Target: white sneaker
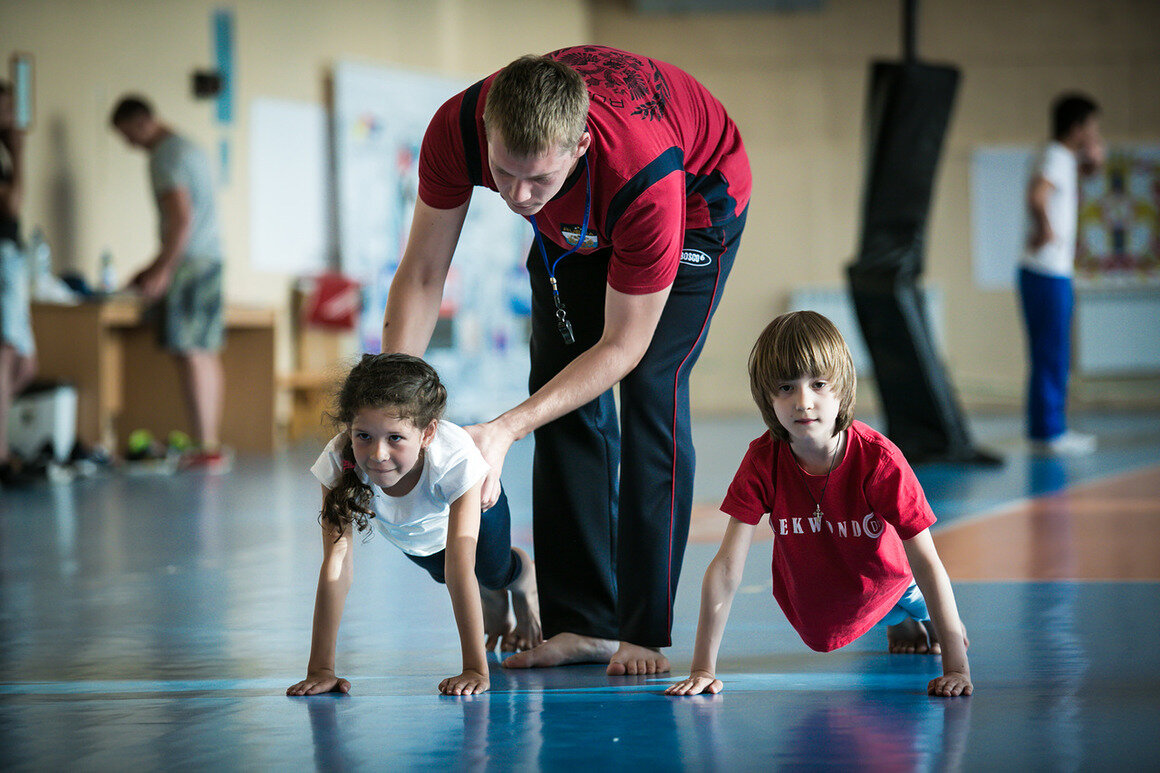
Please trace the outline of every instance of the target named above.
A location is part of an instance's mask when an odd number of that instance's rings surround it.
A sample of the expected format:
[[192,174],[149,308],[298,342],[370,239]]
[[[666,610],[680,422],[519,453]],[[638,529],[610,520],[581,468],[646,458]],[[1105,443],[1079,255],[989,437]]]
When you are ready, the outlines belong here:
[[1097,449],[1097,441],[1096,436],[1069,431],[1067,431],[1050,441],[1041,441],[1035,440],[1031,441],[1032,452],[1040,455],[1057,456],[1072,456],[1092,454]]

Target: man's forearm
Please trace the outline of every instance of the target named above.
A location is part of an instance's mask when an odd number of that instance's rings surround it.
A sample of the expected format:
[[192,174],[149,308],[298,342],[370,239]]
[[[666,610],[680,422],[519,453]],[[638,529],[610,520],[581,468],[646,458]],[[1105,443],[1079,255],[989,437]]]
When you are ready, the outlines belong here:
[[608,390],[632,370],[639,361],[640,355],[627,351],[615,344],[602,341],[580,355],[526,400],[497,418],[496,422],[504,426],[516,441],[538,428],[586,404]]
[[627,295],[609,287],[606,294],[604,330],[601,337],[594,346],[579,355],[529,398],[498,418],[495,423],[503,427],[517,439],[591,401],[616,384],[637,366],[647,351],[668,298],[670,288],[643,295]]
[[407,244],[392,282],[385,310],[381,343],[383,352],[401,352],[419,356],[425,352],[437,320],[445,281],[466,214],[469,202],[449,210],[434,209],[420,200],[416,202]]
[[442,297],[442,283],[417,281],[401,271],[395,276],[389,293],[384,316],[382,335],[382,352],[400,352],[421,357],[427,348],[437,320]]
[[179,222],[171,225],[163,235],[159,252],[153,263],[159,268],[170,270],[176,267],[184,256],[185,250],[188,243],[191,230],[191,222]]

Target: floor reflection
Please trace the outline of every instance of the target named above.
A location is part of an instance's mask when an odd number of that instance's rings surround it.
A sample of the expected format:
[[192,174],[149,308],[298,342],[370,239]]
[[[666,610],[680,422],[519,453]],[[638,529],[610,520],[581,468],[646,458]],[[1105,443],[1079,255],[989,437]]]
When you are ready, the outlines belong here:
[[[731,614],[721,662],[722,695],[670,698],[662,689],[689,667],[698,610],[697,584],[717,545],[690,544],[675,615],[672,676],[608,677],[600,665],[511,672],[493,662],[492,692],[470,698],[440,697],[435,686],[461,658],[447,594],[381,541],[357,545],[356,576],[339,641],[339,666],[355,687],[351,695],[289,699],[283,693],[305,668],[318,563],[317,485],[306,470],[317,448],[270,460],[241,456],[231,476],[105,477],[20,492],[0,491],[0,769],[7,770],[382,770],[683,770],[736,771],[805,768],[932,770],[1154,768],[1160,747],[1160,591],[1156,521],[1160,422],[1149,416],[1147,427],[1085,460],[1040,460],[1009,451],[1001,471],[927,469],[923,481],[947,531],[935,532],[940,550],[960,525],[999,524],[994,532],[975,531],[965,553],[990,563],[978,582],[950,567],[959,606],[972,636],[971,662],[977,693],[971,699],[931,699],[923,686],[940,669],[936,658],[886,655],[880,631],[827,656],[807,651],[770,598],[768,560],[752,554]],[[1012,576],[1091,573],[1096,549],[1107,549],[1101,582],[1016,580]],[[1035,516],[1012,527],[993,517],[997,507],[1020,502]],[[528,484],[514,479],[514,497]]]

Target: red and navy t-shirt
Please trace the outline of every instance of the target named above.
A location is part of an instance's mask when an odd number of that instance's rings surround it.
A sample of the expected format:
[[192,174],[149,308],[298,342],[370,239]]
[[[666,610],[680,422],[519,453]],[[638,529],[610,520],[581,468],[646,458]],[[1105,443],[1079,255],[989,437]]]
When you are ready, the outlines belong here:
[[[612,246],[607,280],[612,288],[629,295],[660,291],[672,283],[678,270],[685,230],[724,224],[740,214],[748,204],[752,184],[748,160],[739,132],[719,101],[691,76],[670,64],[608,47],[578,46],[547,54],[577,70],[587,83],[590,99],[587,128],[593,139],[587,154],[592,200],[588,236],[579,253]],[[494,74],[447,101],[435,115],[424,136],[419,165],[419,195],[425,204],[438,209],[453,209],[468,200],[473,185],[498,190],[490,171],[482,115]],[[578,239],[584,214],[587,185],[580,176],[535,215],[543,237],[568,250]]]
[[[847,446],[842,461],[834,467],[827,486],[824,476],[814,476],[802,471],[788,443],[775,439],[767,432],[751,443],[721,505],[722,512],[755,526],[767,513],[774,532],[772,565],[773,595],[805,643],[816,651],[830,651],[846,645],[873,627],[898,601],[913,580],[902,542],[930,527],[936,520],[919,482],[899,449],[887,438],[857,420],[847,431]],[[813,516],[819,496],[823,517]]]

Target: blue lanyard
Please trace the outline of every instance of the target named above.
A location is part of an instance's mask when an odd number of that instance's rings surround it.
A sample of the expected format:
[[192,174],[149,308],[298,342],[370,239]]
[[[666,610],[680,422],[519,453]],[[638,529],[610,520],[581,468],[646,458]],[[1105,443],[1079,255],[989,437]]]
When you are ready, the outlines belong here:
[[591,180],[586,153],[584,157],[585,169],[586,191],[585,208],[580,236],[575,245],[558,257],[555,261],[550,263],[544,243],[534,215],[528,216],[534,231],[535,240],[542,256],[552,290],[554,303],[556,307],[557,325],[559,331],[566,345],[574,343],[574,337],[571,324],[567,317],[566,309],[560,298],[555,272],[556,267],[560,261],[580,248],[586,239],[591,207]]

